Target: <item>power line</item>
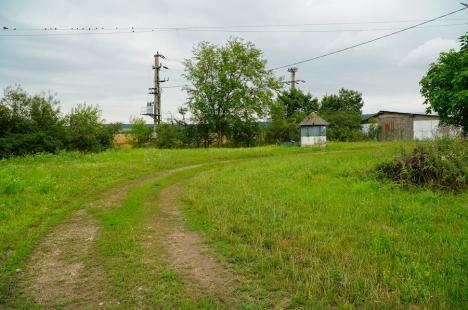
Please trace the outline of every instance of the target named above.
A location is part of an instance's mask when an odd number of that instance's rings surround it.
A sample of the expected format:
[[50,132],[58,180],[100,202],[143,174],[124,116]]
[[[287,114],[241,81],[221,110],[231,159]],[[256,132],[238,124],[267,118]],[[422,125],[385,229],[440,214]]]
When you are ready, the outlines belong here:
[[[367,44],[380,40],[384,38],[392,36],[411,29],[418,28],[422,25],[432,22],[447,16],[455,14],[468,8],[467,4],[461,4],[465,7],[431,19],[415,25],[410,26],[388,34],[369,40],[356,44],[349,46],[348,47],[331,52],[311,58],[303,60],[290,64],[282,66],[276,67],[269,70],[277,70],[289,67],[319,59],[345,51]],[[172,86],[168,86],[163,88],[176,88],[185,87],[191,85],[176,85]]]
[[178,88],[180,88],[189,86],[191,85],[184,84],[182,85],[176,85],[168,86],[160,87],[163,89]]
[[285,68],[316,60],[322,58],[342,52],[370,43],[398,34],[411,29],[417,28],[422,25],[432,22],[447,16],[452,15],[464,10],[468,9],[468,5],[462,3],[463,8],[459,9],[437,17],[431,19],[402,29],[382,36],[369,40],[356,44],[337,50],[324,54],[311,58],[299,61],[289,64],[273,68],[272,70],[276,70]]
[[[405,29],[400,27],[395,27],[391,28],[385,28],[351,29],[335,29],[313,30],[234,30],[212,29],[184,29],[180,31],[193,32],[210,32],[241,33],[322,33],[345,32],[354,32],[377,31],[398,30]],[[418,27],[419,29],[439,27],[446,27],[453,26],[468,25],[468,23],[455,23],[457,24],[452,24],[432,25],[424,27]],[[172,31],[177,31],[176,29]]]
[[[173,27],[159,28],[162,29],[171,29],[175,30],[188,29],[210,29],[243,28],[263,28],[286,27],[291,27],[314,26],[319,26],[342,25],[348,25],[371,24],[393,24],[398,23],[419,22],[427,20],[425,19],[414,19],[412,20],[406,20],[384,21],[368,21],[346,22],[339,22],[317,23],[309,23],[287,24],[265,24],[241,25],[219,26],[191,26],[177,27]],[[465,21],[465,18],[453,18],[451,19],[447,19],[447,21]],[[146,29],[152,29],[151,27]]]
[[[346,32],[382,31],[393,30],[404,30],[408,28],[394,27],[386,28],[334,29],[304,30],[288,30],[282,29],[260,30],[249,30],[227,29],[236,27],[232,26],[214,26],[212,27],[196,27],[162,28],[135,27],[127,28],[121,28],[117,27],[113,28],[96,27],[82,28],[47,28],[41,29],[37,28],[23,29],[5,29],[9,32],[34,31],[48,31],[52,32],[59,31],[72,31],[74,32],[54,33],[30,33],[0,34],[1,37],[25,37],[46,36],[101,35],[129,34],[140,33],[165,32],[215,32],[238,33],[323,33]],[[320,25],[318,24],[290,24],[288,25],[266,25],[250,26],[251,28],[270,27],[291,27],[311,25]],[[468,23],[453,23],[449,24],[432,25],[424,27],[416,27],[421,29],[425,28],[444,27],[467,25]],[[247,28],[248,26],[236,26],[239,28]],[[342,23],[345,24],[352,24],[350,23]]]
[[[369,40],[356,44],[349,46],[348,47],[331,52],[311,58],[299,61],[294,63],[281,66],[270,69],[271,71],[285,68],[308,62],[329,56],[367,44],[380,40],[384,38],[392,36],[411,29],[417,28],[420,26],[437,20],[450,15],[455,14],[468,8],[467,4],[461,4],[465,7],[431,19],[415,25],[410,26],[388,34]],[[172,86],[168,86],[163,88],[176,88],[185,87],[191,85],[176,85]]]
[[[105,30],[171,30],[198,29],[218,29],[241,28],[263,28],[286,27],[318,26],[337,25],[348,25],[371,24],[393,24],[398,23],[419,22],[427,20],[425,19],[406,19],[408,20],[378,21],[365,21],[343,22],[313,23],[282,24],[263,24],[241,25],[211,26],[189,26],[167,27],[95,27],[97,26],[59,28],[55,27],[29,28],[18,28],[16,27],[12,28],[4,27],[4,30],[31,31],[50,31],[54,30],[59,31],[73,30],[78,31]],[[451,19],[447,19],[447,21],[464,21],[464,18],[453,18]]]
[[[30,33],[22,34],[0,34],[0,37],[30,37],[53,36],[72,36],[95,35],[107,35],[130,34],[144,33],[163,32],[204,32],[238,33],[331,33],[354,32],[367,32],[378,31],[399,30],[408,29],[406,28],[371,28],[369,29],[339,29],[317,30],[232,30],[210,29],[195,29],[173,30],[164,30],[160,29],[152,30],[117,31],[109,32],[89,32],[67,33],[46,33],[34,34]],[[455,24],[434,25],[423,27],[414,27],[418,29],[422,29],[440,27],[446,27],[468,25],[468,23],[459,23]]]

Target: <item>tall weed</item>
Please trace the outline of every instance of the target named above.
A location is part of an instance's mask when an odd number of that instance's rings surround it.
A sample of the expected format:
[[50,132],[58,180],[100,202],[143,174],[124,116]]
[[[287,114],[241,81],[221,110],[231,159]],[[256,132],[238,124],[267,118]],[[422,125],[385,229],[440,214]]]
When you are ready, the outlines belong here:
[[430,142],[420,143],[413,150],[411,154],[402,154],[398,156],[392,161],[380,164],[377,169],[380,174],[403,185],[422,185],[452,191],[457,191],[465,189],[468,183],[468,158],[467,151],[468,147],[466,141],[461,138],[453,138],[443,137]]

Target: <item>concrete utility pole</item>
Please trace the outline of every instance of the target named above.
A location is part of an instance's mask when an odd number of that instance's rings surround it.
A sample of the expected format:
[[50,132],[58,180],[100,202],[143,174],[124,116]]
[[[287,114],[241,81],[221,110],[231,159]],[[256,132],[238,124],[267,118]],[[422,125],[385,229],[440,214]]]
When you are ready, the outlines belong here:
[[291,90],[294,89],[295,89],[296,80],[295,76],[297,71],[298,71],[298,68],[296,67],[290,67],[292,68],[288,68],[287,71],[291,73],[291,77],[290,84]]
[[145,114],[153,117],[154,121],[154,132],[156,135],[156,130],[158,125],[160,125],[161,121],[161,89],[160,84],[168,80],[160,80],[160,72],[161,68],[169,69],[162,65],[159,58],[165,59],[165,57],[157,52],[154,56],[154,66],[152,67],[154,71],[154,87],[149,89],[150,90],[149,94],[154,94],[154,99],[152,104],[153,106],[153,110],[151,114]]
[[287,69],[287,71],[291,73],[291,80],[285,83],[290,84],[290,89],[292,90],[296,88],[296,84],[302,83],[306,83],[305,82],[304,80],[296,80],[296,73],[298,70],[298,68],[296,67],[292,67]]

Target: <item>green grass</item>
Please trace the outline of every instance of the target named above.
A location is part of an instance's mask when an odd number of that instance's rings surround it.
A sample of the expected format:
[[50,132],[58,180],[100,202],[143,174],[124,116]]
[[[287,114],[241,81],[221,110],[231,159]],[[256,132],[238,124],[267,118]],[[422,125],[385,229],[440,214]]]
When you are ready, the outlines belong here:
[[[147,233],[145,229],[149,218],[157,216],[159,207],[154,197],[162,188],[181,178],[187,177],[203,168],[198,168],[177,173],[154,181],[150,181],[130,192],[124,202],[119,206],[93,209],[92,213],[100,221],[102,229],[101,235],[97,242],[95,257],[108,276],[112,289],[109,293],[118,298],[119,305],[125,309],[137,307],[146,309],[155,308],[189,309],[198,308],[215,308],[215,303],[213,299],[206,297],[194,297],[187,293],[178,273],[171,269],[167,262],[157,255],[146,253],[142,243],[142,239]],[[156,242],[150,250],[156,253],[161,253],[165,248]],[[152,258],[151,262],[143,263],[148,257]],[[105,290],[108,283],[104,283],[102,288]]]
[[[216,293],[193,294],[191,287],[187,287],[178,271],[173,268],[163,256],[167,253],[167,249],[157,238],[153,240],[149,249],[144,244],[145,236],[149,234],[148,229],[149,221],[159,215],[159,205],[155,196],[165,187],[189,179],[203,171],[220,168],[221,163],[194,168],[169,175],[146,183],[131,191],[124,202],[120,205],[91,209],[91,213],[100,221],[102,231],[93,254],[94,262],[103,267],[108,278],[108,283],[103,283],[101,289],[105,290],[111,287],[110,294],[118,299],[121,308],[166,309],[263,309],[268,307],[268,302],[256,300],[252,303],[251,291],[243,289],[248,283],[233,287],[227,295]],[[153,237],[158,235],[158,231],[153,231]]]
[[[405,189],[376,177],[374,168],[379,163],[389,159],[410,143],[358,143],[332,143],[321,149],[304,149],[288,147],[267,147],[247,149],[169,150],[142,149],[83,155],[78,153],[33,156],[0,161],[0,306],[9,299],[9,304],[26,308],[37,306],[29,301],[14,300],[16,287],[15,268],[24,268],[24,263],[43,235],[75,210],[101,197],[104,190],[120,186],[128,181],[174,168],[202,163],[210,165],[185,171],[144,183],[130,191],[122,203],[90,211],[99,222],[100,234],[88,263],[101,265],[107,276],[101,288],[119,299],[121,308],[245,308],[249,309],[279,307],[304,308],[352,307],[367,308],[395,308],[413,306],[436,308],[462,308],[466,306],[467,270],[466,220],[468,213],[468,196],[466,192],[455,195],[422,188]],[[191,296],[180,276],[162,257],[152,256],[151,269],[144,262],[148,254],[140,242],[145,233],[146,221],[158,215],[158,206],[154,198],[161,188],[182,180],[189,192],[182,198],[189,227],[201,231],[218,252],[244,280],[232,289],[231,296]],[[227,160],[240,160],[217,164]]]
[[306,149],[270,146],[272,147],[226,149],[198,149],[176,150],[138,149],[105,152],[94,154],[85,154],[74,152],[55,155],[44,154],[0,160],[0,304],[11,296],[15,290],[14,275],[16,269],[24,267],[25,260],[43,235],[72,211],[100,198],[102,191],[121,185],[130,180],[178,167],[202,163],[210,163],[226,160],[247,159],[268,156],[280,156],[290,154],[316,152],[351,148],[356,149],[372,147],[376,143],[361,143],[357,144],[335,143],[323,149]]
[[208,239],[227,259],[239,273],[257,282],[256,286],[247,287],[258,303],[270,302],[270,306],[286,305],[290,307],[320,307],[396,308],[412,306],[435,308],[466,308],[468,252],[467,241],[468,196],[466,192],[457,195],[420,188],[405,189],[375,177],[374,168],[379,162],[390,159],[398,150],[399,146],[388,144],[373,150],[360,150],[350,153],[332,153],[320,156],[310,154],[262,159],[227,166],[201,174],[188,183],[188,194],[184,197],[185,209],[192,228],[202,230]]
[[[111,151],[95,154],[67,153],[52,155],[47,154],[4,160],[0,160],[0,303],[12,295],[15,285],[12,276],[17,268],[23,268],[24,261],[34,248],[41,236],[74,210],[83,206],[88,202],[98,199],[103,190],[121,185],[127,181],[173,168],[194,164],[227,160],[316,151],[281,147],[261,147],[263,148],[227,149],[167,150],[147,149],[138,149],[122,151]],[[345,146],[337,144],[334,148],[342,148]]]

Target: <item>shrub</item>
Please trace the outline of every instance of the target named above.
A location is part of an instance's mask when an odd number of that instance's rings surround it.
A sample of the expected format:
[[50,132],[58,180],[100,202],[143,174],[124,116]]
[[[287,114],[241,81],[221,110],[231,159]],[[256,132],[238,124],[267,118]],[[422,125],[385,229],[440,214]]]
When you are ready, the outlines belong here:
[[370,118],[369,121],[369,127],[367,131],[368,132],[363,132],[362,136],[363,134],[364,139],[373,140],[377,140],[380,132],[381,132],[381,128],[377,122],[374,118]]
[[321,113],[321,116],[330,123],[329,127],[327,129],[327,139],[331,140],[340,141],[353,141],[362,140],[363,136],[360,123],[361,119],[361,115],[360,112],[346,111],[333,111]]
[[100,144],[100,136],[102,132],[102,126],[101,112],[98,106],[83,104],[79,104],[78,106],[73,108],[67,118],[69,140],[69,144],[72,149],[76,149],[82,151],[98,151],[103,149]]
[[178,124],[162,123],[157,127],[157,134],[156,145],[160,148],[180,148],[184,147],[184,131],[181,125]]
[[143,118],[133,117],[130,119],[131,127],[130,132],[133,136],[133,141],[134,145],[140,147],[147,143],[151,141],[153,129],[147,126],[145,121]]
[[3,98],[0,99],[0,158],[32,154],[45,152],[54,153],[64,150],[97,151],[112,147],[113,137],[120,129],[120,124],[114,124],[104,125],[99,107],[81,104],[74,108],[69,115],[63,116],[60,111],[59,102],[54,95],[43,93],[34,96],[30,95],[19,86],[15,88],[9,87],[5,89]]
[[409,155],[403,155],[399,156],[392,161],[380,165],[376,168],[380,174],[392,180],[404,185],[425,185],[446,190],[462,190],[467,187],[468,181],[467,177],[468,171],[467,143],[462,139],[446,138],[442,138],[431,142],[417,145]]
[[44,93],[32,96],[25,92],[22,88],[18,86],[14,88],[9,87],[5,89],[4,96],[0,101],[0,158],[44,152],[49,152],[54,153],[65,148],[65,144],[66,128],[59,107],[59,102],[53,95]]
[[55,137],[52,133],[39,131],[40,132],[33,133],[17,134],[9,133],[4,137],[0,137],[0,158],[7,158],[13,156],[18,156],[45,152],[50,153],[56,153],[64,148],[63,142]]

